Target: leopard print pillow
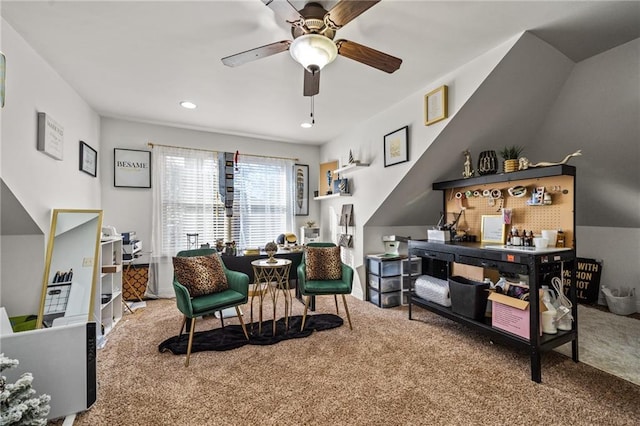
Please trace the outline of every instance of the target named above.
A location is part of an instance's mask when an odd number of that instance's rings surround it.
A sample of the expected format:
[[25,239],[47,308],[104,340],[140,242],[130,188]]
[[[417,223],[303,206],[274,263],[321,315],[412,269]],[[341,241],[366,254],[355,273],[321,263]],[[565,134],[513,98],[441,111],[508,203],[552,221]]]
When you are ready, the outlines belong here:
[[340,280],[342,277],[342,267],[340,253],[340,247],[306,247],[305,258],[306,275],[307,280]]
[[213,254],[206,256],[180,257],[173,257],[173,262],[175,277],[178,282],[186,287],[191,297],[200,296],[220,292],[229,288],[224,269],[217,254]]

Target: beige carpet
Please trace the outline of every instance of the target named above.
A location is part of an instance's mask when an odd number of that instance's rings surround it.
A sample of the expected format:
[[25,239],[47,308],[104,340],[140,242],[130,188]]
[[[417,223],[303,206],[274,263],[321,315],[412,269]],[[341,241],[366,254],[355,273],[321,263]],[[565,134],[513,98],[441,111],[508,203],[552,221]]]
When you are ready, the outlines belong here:
[[[414,321],[408,321],[406,307],[383,310],[369,303],[347,297],[355,329],[350,332],[348,325],[270,346],[245,346],[229,352],[203,352],[192,354],[190,367],[184,368],[184,357],[158,352],[157,344],[178,332],[181,318],[172,299],[149,301],[146,308],[127,315],[110,335],[106,347],[98,352],[99,391],[97,404],[77,417],[75,425],[397,425],[523,424],[622,425],[637,424],[640,414],[640,387],[554,352],[543,356],[542,384],[530,381],[529,358],[526,354],[498,345],[453,322],[416,308]],[[318,299],[318,312],[335,312],[331,296]],[[198,322],[200,329],[219,327],[219,320],[211,318]],[[294,300],[294,314],[302,314],[302,305]]]

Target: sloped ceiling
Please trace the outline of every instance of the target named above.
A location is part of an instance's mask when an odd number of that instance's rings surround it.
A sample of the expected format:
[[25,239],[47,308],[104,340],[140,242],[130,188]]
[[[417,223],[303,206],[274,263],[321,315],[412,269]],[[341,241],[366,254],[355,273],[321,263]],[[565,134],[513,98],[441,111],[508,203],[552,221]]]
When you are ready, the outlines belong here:
[[0,235],[43,235],[43,233],[6,184],[4,180],[0,179]]
[[[455,116],[451,118],[446,126],[367,223],[368,226],[383,226],[434,225],[438,222],[443,203],[441,191],[432,191],[432,182],[461,179],[464,161],[463,150],[470,149],[474,160],[480,151],[492,149],[498,151],[504,146],[513,144],[525,146],[535,135],[571,70],[574,63],[552,47],[530,33],[525,33]],[[459,174],[451,173],[458,170]]]

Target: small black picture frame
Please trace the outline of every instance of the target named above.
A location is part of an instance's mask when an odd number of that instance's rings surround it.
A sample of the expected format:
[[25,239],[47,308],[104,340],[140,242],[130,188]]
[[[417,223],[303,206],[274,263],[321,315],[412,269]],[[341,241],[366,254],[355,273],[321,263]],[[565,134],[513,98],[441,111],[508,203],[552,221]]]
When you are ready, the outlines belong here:
[[405,126],[384,136],[384,167],[388,167],[392,165],[398,164],[409,161],[408,144],[408,126]]
[[97,177],[97,151],[83,141],[79,141],[79,170],[84,172],[94,177]]

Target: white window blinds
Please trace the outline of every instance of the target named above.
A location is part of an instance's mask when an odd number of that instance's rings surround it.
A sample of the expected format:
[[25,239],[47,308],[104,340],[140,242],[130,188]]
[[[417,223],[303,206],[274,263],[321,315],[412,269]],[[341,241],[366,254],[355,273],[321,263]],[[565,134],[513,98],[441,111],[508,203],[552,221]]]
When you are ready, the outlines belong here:
[[234,196],[233,217],[226,218],[224,204],[219,193],[219,171],[217,154],[210,151],[154,146],[154,189],[154,221],[152,241],[154,253],[161,256],[174,256],[178,251],[190,248],[187,234],[198,234],[198,245],[208,243],[214,246],[217,239],[228,240],[227,226],[231,230],[230,235],[239,250],[249,247],[263,247],[267,242],[275,240],[280,233],[294,232],[294,209],[293,160],[276,159],[241,155],[234,176]]

